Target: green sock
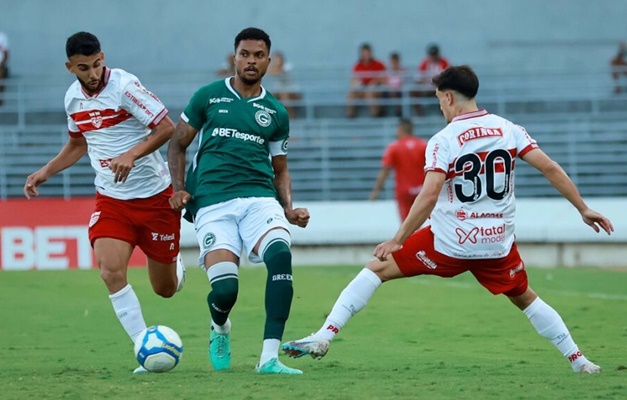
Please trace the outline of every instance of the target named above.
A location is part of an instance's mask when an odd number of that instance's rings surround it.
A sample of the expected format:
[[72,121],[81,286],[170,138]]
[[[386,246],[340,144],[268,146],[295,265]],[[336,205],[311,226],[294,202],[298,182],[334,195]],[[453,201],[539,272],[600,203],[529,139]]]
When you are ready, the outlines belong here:
[[289,246],[283,241],[276,241],[268,247],[264,253],[263,258],[268,270],[265,299],[266,316],[266,320],[264,332],[264,339],[281,339],[284,331],[285,325],[289,315],[293,296],[292,273],[292,268],[291,264],[292,258]]
[[211,284],[212,290],[207,297],[207,301],[210,311],[212,319],[217,325],[224,325],[228,318],[229,314],[237,299],[238,291],[238,278],[225,278],[217,281]]

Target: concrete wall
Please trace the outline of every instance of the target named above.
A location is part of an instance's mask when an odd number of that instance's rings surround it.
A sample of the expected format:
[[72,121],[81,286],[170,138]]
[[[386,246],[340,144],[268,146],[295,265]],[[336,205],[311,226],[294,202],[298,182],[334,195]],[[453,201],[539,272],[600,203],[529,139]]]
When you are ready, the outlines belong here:
[[503,69],[561,69],[606,70],[620,40],[627,40],[627,2],[616,0],[526,0],[480,0],[474,1],[448,0],[318,0],[314,1],[294,0],[109,0],[104,2],[79,0],[0,0],[0,30],[9,34],[12,50],[11,63],[15,76],[58,76],[64,74],[64,43],[69,34],[87,29],[100,37],[110,65],[125,68],[138,74],[151,71],[212,70],[218,68],[232,47],[233,37],[243,28],[252,25],[267,29],[277,49],[282,49],[297,67],[346,68],[355,61],[358,45],[364,41],[372,42],[377,56],[387,60],[388,52],[401,51],[407,65],[414,66],[423,56],[426,45],[431,42],[439,42],[443,52],[453,62]]
[[[588,205],[611,219],[615,228],[614,234],[596,233],[582,221],[578,213],[565,199],[521,199],[517,201],[516,234],[521,254],[528,265],[547,267],[563,266],[572,267],[582,266],[621,267],[627,266],[627,211],[625,198],[600,198],[587,200]],[[298,205],[310,209],[311,221],[306,229],[294,227],[292,231],[295,265],[321,265],[362,264],[370,259],[375,245],[392,237],[399,225],[395,203],[391,201],[374,202],[365,201],[361,202],[310,202]],[[198,248],[192,224],[183,221],[181,245],[186,248],[185,261],[190,265],[197,265]]]

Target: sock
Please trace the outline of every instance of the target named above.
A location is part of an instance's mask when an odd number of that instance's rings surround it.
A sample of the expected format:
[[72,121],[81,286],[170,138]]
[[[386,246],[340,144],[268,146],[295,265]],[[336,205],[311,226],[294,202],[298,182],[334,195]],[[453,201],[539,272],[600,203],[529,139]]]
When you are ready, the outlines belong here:
[[226,322],[222,325],[220,325],[216,324],[212,319],[211,324],[211,328],[217,332],[219,334],[227,334],[230,332],[231,328],[231,323],[230,319],[227,318]]
[[261,366],[273,358],[278,358],[278,355],[280,343],[280,339],[264,339],[262,351],[260,359],[259,366]]
[[207,273],[212,289],[207,298],[207,302],[210,310],[212,321],[216,326],[223,326],[228,320],[229,314],[237,299],[238,291],[238,274],[237,265],[232,262],[220,262],[208,268]]
[[569,361],[573,370],[578,371],[585,364],[589,362],[579,349],[573,340],[567,327],[558,313],[541,299],[538,297],[523,311],[539,334],[549,340]]
[[263,253],[263,259],[266,265],[268,271],[266,285],[265,301],[266,317],[264,332],[264,339],[281,339],[283,335],[286,322],[290,312],[293,295],[292,274],[292,269],[291,264],[292,258],[289,246],[284,240],[278,239],[270,243],[265,249]]
[[342,292],[338,298],[324,324],[319,331],[314,334],[316,338],[324,340],[332,340],[335,336],[346,324],[350,318],[366,306],[369,300],[382,282],[376,274],[367,268],[363,268],[360,272],[348,285]]
[[177,286],[177,290],[175,291],[179,292],[182,288],[185,281],[185,269],[182,258],[181,254],[180,253],[177,255],[176,266]]
[[141,332],[147,327],[143,317],[140,304],[138,299],[130,284],[127,284],[123,289],[113,294],[109,295],[114,310],[118,319],[126,332],[134,343]]

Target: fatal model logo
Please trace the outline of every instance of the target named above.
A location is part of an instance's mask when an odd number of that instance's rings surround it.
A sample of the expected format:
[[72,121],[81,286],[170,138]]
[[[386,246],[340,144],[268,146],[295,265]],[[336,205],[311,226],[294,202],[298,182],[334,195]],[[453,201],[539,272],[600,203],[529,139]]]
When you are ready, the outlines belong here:
[[260,110],[255,113],[255,119],[258,124],[263,127],[268,127],[271,123],[271,117],[269,113],[264,110]]

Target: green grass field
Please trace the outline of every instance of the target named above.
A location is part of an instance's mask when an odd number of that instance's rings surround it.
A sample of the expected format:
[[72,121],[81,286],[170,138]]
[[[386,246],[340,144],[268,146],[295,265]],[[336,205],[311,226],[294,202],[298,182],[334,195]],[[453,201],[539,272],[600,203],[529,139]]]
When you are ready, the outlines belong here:
[[[242,269],[240,280],[241,293],[232,315],[232,371],[214,372],[207,359],[208,313],[205,299],[209,285],[202,271],[189,268],[186,289],[170,300],[162,299],[151,293],[145,269],[133,269],[129,277],[141,300],[147,324],[166,324],[178,331],[184,341],[184,355],[180,365],[170,373],[133,376],[134,361],[132,345],[114,315],[97,271],[23,272],[0,272],[0,339],[1,343],[0,392],[1,399],[137,399],[141,398],[212,399],[417,399],[627,399],[627,272],[590,269],[530,269],[531,286],[561,314],[584,353],[604,368],[600,375],[576,375],[554,347],[536,334],[524,315],[501,296],[492,296],[467,275],[447,280],[430,277],[415,278],[384,284],[364,311],[357,315],[335,340],[324,360],[282,358],[287,365],[304,369],[304,376],[260,376],[253,373],[261,347],[265,269]],[[295,269],[295,297],[285,339],[296,339],[317,330],[341,290],[361,267],[310,267]]]

